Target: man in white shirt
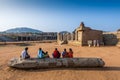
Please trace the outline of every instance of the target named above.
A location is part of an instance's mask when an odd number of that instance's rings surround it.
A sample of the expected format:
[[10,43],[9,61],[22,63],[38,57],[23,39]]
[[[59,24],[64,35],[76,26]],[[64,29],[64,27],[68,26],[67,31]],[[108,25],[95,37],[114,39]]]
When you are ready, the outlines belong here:
[[21,56],[22,59],[26,59],[30,58],[30,56],[27,51],[28,51],[28,47],[26,47],[25,50],[22,51]]

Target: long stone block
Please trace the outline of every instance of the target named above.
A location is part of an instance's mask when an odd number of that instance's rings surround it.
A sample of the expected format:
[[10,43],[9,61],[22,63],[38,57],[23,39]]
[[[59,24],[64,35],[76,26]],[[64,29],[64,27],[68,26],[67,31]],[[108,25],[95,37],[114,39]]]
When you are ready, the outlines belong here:
[[53,58],[49,58],[39,59],[35,58],[27,59],[23,59],[13,58],[15,59],[11,59],[8,63],[9,68],[10,67],[23,69],[36,68],[41,68],[39,69],[46,68],[63,68],[61,67],[66,68],[74,68],[78,67],[76,68],[85,67],[102,67],[106,64],[105,63],[101,58],[58,58],[60,59]]

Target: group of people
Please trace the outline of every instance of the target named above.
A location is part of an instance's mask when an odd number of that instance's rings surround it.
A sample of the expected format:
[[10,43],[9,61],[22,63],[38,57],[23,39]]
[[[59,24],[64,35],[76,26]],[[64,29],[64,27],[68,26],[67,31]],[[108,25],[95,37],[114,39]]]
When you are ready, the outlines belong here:
[[[59,52],[57,48],[56,47],[52,54],[53,58],[60,58],[62,56],[64,58],[73,58],[73,52],[71,48],[69,48],[69,52],[67,52],[66,47],[62,53]],[[41,49],[43,48],[39,48],[37,56],[37,58],[50,58],[50,57],[47,51],[45,52]],[[30,56],[28,53],[28,47],[26,47],[22,52],[20,57],[23,59],[27,59],[31,57]]]
[[99,40],[88,40],[88,46],[90,47],[92,46],[97,47],[95,46],[99,47],[100,45]]

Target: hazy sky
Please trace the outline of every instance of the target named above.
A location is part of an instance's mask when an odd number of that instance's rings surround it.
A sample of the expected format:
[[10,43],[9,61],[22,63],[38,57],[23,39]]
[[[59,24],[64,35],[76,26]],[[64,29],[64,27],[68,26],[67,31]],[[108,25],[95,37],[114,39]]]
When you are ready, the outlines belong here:
[[115,31],[120,28],[120,1],[118,0],[0,0],[0,31],[3,31],[11,28],[20,27],[28,27],[41,30],[46,32],[47,31],[51,32],[52,31],[64,31],[66,30],[71,32],[72,31],[79,26],[80,22],[84,22],[86,26],[90,27],[94,29],[102,30],[107,31]]

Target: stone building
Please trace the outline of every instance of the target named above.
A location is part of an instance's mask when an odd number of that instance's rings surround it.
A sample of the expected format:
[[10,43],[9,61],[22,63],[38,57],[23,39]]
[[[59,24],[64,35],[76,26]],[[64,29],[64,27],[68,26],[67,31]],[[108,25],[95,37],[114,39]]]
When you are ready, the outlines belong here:
[[43,33],[31,34],[23,34],[25,35],[21,34],[17,35],[17,41],[35,41],[48,40],[57,40],[57,32],[41,32]]
[[88,41],[92,40],[90,41],[96,40],[100,42],[98,43],[102,43],[103,41],[102,35],[102,31],[98,30],[91,29],[90,27],[86,27],[82,21],[80,25],[80,26],[73,31],[73,33],[66,33],[64,34],[58,33],[58,43],[63,44],[61,43],[66,43],[76,45],[85,46],[83,45],[88,45]]
[[0,40],[3,41],[10,41],[9,39],[11,39],[11,41],[38,41],[47,40],[57,40],[57,32],[43,32],[41,33],[6,33],[0,34]]

